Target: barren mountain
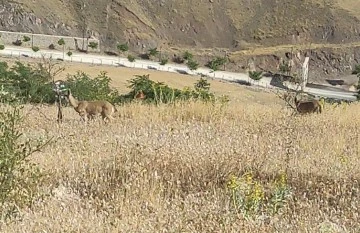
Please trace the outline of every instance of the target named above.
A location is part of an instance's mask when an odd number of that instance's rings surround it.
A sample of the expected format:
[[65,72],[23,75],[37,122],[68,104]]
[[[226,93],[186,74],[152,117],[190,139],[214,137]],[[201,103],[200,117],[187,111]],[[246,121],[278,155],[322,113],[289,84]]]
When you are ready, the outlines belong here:
[[[251,51],[256,48],[257,56],[263,56],[284,55],[282,50],[280,55],[277,50],[258,50],[264,47],[270,48],[285,44],[294,46],[307,45],[310,49],[312,44],[316,44],[318,54],[323,52],[321,45],[334,44],[342,45],[348,43],[360,41],[360,14],[355,10],[360,8],[360,1],[356,0],[189,0],[53,0],[16,0],[10,1],[0,0],[0,29],[4,30],[76,36],[91,36],[101,39],[101,50],[116,50],[115,46],[119,42],[129,42],[131,51],[142,52],[152,47],[156,47],[166,50],[172,48],[172,52],[180,48],[188,48],[194,51],[211,52],[221,51],[225,49],[237,53],[233,60],[240,61],[244,56],[256,55],[249,53],[241,55],[241,50]],[[231,67],[236,70],[240,69],[241,65]]]

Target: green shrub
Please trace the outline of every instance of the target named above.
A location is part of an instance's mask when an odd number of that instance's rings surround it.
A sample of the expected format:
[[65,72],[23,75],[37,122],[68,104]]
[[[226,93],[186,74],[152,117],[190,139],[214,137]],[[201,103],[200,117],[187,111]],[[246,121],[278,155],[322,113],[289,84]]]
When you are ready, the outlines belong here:
[[71,89],[73,95],[79,100],[106,100],[110,102],[115,103],[119,100],[119,94],[117,90],[110,87],[111,79],[107,76],[106,72],[101,72],[98,76],[94,78],[90,78],[86,73],[82,72],[78,72],[74,75],[68,75],[67,80],[66,78],[65,84],[66,88]]
[[65,41],[62,37],[61,39],[59,39],[57,43],[59,43],[57,44],[61,46],[65,45]]
[[135,61],[135,57],[131,55],[128,55],[127,59],[128,57],[128,61],[133,62]]
[[4,50],[5,48],[5,46],[4,45],[0,45],[0,50]]
[[193,54],[188,51],[185,51],[183,55],[183,59],[186,60],[192,60],[193,58]]
[[23,36],[23,41],[25,42],[29,42],[31,40],[30,37],[26,36]]
[[214,71],[215,71],[219,70],[220,66],[222,66],[226,63],[227,59],[223,57],[217,57],[207,63],[206,66]]
[[38,142],[35,144],[21,138],[22,134],[18,130],[20,124],[22,120],[19,107],[14,106],[2,110],[0,113],[0,185],[0,216],[5,219],[13,217],[17,214],[17,209],[26,206],[30,206],[33,200],[39,196],[38,184],[41,182],[42,176],[36,164],[29,161],[29,156],[47,144]]
[[73,53],[70,51],[68,51],[67,54],[70,58],[71,57]]
[[97,49],[98,45],[98,43],[96,42],[90,42],[89,45],[89,47],[93,49]]
[[261,71],[256,72],[258,71],[249,71],[248,73],[250,78],[255,81],[259,81],[263,76],[263,72]]
[[162,60],[161,58],[160,65],[166,65],[168,63],[168,59],[167,58],[163,58]]
[[176,101],[201,100],[202,101],[211,101],[215,100],[215,96],[209,92],[210,85],[206,80],[202,79],[194,84],[195,89],[186,88],[183,90],[172,88],[162,82],[155,82],[149,79],[149,75],[135,75],[135,78],[130,80],[128,88],[132,89],[128,94],[120,96],[121,102],[129,102],[133,100],[136,93],[142,90],[146,97],[145,102],[148,103],[153,103],[157,104],[164,103],[164,104],[173,103]]
[[39,67],[34,67],[29,65],[25,65],[17,61],[10,69],[6,62],[0,62],[0,84],[2,88],[3,94],[14,97],[19,101],[25,103],[40,103],[44,102],[49,103],[53,103],[55,100],[54,94],[52,88],[51,78],[47,72]]
[[32,49],[34,52],[37,52],[41,49],[37,46],[33,46]]
[[125,44],[119,44],[117,45],[117,49],[122,52],[125,52],[129,50],[129,47],[127,43],[123,43]]
[[188,60],[187,65],[190,70],[195,70],[199,67],[199,63],[198,63],[195,61],[191,59],[192,60]]

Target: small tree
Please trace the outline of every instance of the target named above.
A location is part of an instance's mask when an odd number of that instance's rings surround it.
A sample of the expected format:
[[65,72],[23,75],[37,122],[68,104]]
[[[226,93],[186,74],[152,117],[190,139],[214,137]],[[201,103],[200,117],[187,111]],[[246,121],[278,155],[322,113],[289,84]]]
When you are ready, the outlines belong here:
[[71,59],[71,62],[72,60],[71,56],[74,54],[70,51],[67,52],[67,57],[68,55]]
[[360,74],[360,66],[358,63],[356,66],[355,64],[354,70],[353,68],[352,74],[356,75]]
[[135,61],[135,57],[129,54],[127,58],[128,58],[128,61],[133,62]]
[[117,49],[122,53],[124,53],[128,51],[129,49],[129,47],[127,43],[123,43],[125,44],[119,44],[117,45]]
[[98,45],[98,43],[96,42],[90,42],[89,45],[90,48],[93,49],[97,49]]
[[23,37],[23,42],[29,42],[31,40],[30,37],[29,37],[25,35]]
[[187,65],[190,70],[194,70],[198,69],[199,63],[198,63],[195,61],[191,59],[191,61],[190,59],[187,63]]
[[4,50],[5,48],[5,46],[1,44],[0,46],[0,50]]
[[59,43],[57,44],[63,47],[63,58],[64,60],[65,50],[65,41],[62,37],[61,39],[59,39],[57,43]]
[[34,52],[37,52],[41,49],[37,46],[33,46],[32,49]]
[[168,63],[168,59],[167,58],[163,58],[162,60],[161,58],[160,65],[164,65]]
[[188,61],[193,59],[193,54],[188,51],[185,51],[183,55],[183,59]]
[[159,53],[159,52],[156,47],[154,48],[152,48],[148,50],[148,54],[149,58],[157,56]]
[[223,57],[217,57],[212,60],[208,62],[206,66],[213,70],[214,71],[220,70],[219,69],[219,67],[224,65],[225,63],[226,65],[227,59]]
[[262,71],[257,71],[259,72],[255,71],[249,71],[249,77],[253,80],[258,82],[263,76],[263,75]]

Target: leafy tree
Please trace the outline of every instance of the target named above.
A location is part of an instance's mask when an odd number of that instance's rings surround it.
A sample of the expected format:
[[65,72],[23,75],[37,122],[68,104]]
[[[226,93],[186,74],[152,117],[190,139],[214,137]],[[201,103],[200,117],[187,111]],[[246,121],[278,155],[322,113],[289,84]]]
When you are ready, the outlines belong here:
[[167,58],[163,58],[162,60],[161,58],[160,65],[164,65],[168,63],[168,59]]
[[257,71],[259,72],[255,71],[249,71],[249,77],[253,80],[258,82],[263,76],[263,75],[262,71]]
[[57,44],[63,47],[63,58],[64,60],[65,52],[65,41],[62,37],[61,39],[59,39],[57,43],[59,43]]
[[71,51],[68,51],[67,54],[70,58],[73,54]]
[[185,51],[183,55],[183,59],[188,61],[193,59],[193,54],[188,51]]
[[127,43],[123,43],[125,44],[119,44],[117,45],[117,49],[122,53],[124,53],[128,51],[129,49],[129,47]]
[[148,50],[148,54],[149,58],[157,56],[159,54],[159,50],[158,52],[157,48],[152,48]]
[[213,70],[214,71],[220,70],[219,69],[219,67],[224,65],[225,63],[226,65],[227,59],[223,57],[217,57],[212,60],[208,62],[206,66]]
[[355,64],[354,71],[353,69],[352,74],[357,75],[359,75],[360,73],[360,66],[358,63],[356,66]]
[[28,65],[25,65],[17,61],[10,69],[6,62],[0,63],[0,82],[2,86],[3,91],[8,93],[8,95],[16,97],[19,101],[27,103],[39,103],[44,102],[49,103],[54,102],[55,98],[52,90],[52,86],[51,79],[52,79],[46,71],[39,68]]
[[37,46],[33,46],[32,49],[34,52],[37,52],[41,49]]
[[89,47],[93,49],[97,49],[98,45],[98,43],[96,42],[90,42],[89,45]]
[[25,42],[29,42],[31,40],[30,37],[29,37],[25,35],[23,37],[23,41]]
[[108,77],[106,72],[102,72],[94,78],[90,78],[90,76],[83,72],[78,72],[74,75],[68,75],[64,85],[71,90],[73,95],[79,100],[105,100],[115,103],[119,94],[116,89],[111,88],[111,80],[109,76]]
[[0,46],[0,50],[4,50],[5,48],[5,46],[1,44]]
[[198,69],[199,65],[200,64],[195,61],[191,59],[192,60],[188,60],[187,65],[190,70],[194,70]]
[[135,57],[129,54],[127,58],[128,58],[128,61],[133,62],[135,61]]

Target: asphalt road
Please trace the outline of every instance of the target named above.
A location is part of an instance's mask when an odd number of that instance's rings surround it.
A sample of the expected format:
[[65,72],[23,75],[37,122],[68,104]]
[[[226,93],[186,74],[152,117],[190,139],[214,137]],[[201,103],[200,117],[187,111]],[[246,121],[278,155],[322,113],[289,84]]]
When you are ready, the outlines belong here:
[[[25,57],[40,58],[44,55],[46,58],[61,59],[68,61],[104,65],[123,66],[133,68],[151,69],[156,70],[170,72],[174,72],[193,75],[205,75],[212,78],[229,81],[240,83],[248,82],[267,88],[277,88],[270,84],[272,77],[264,77],[259,81],[253,82],[247,74],[223,71],[212,72],[210,69],[201,67],[195,71],[191,71],[186,65],[172,64],[161,65],[157,62],[146,60],[136,60],[133,62],[129,62],[127,58],[111,56],[80,53],[75,53],[70,57],[58,51],[50,50],[41,50],[37,52],[33,52],[30,48],[16,47],[6,46],[4,50],[0,50],[0,55],[16,57]],[[306,87],[304,91],[316,96],[354,101],[356,97],[354,92],[329,90],[318,88]],[[295,86],[290,84],[286,86],[291,89],[295,89]]]

